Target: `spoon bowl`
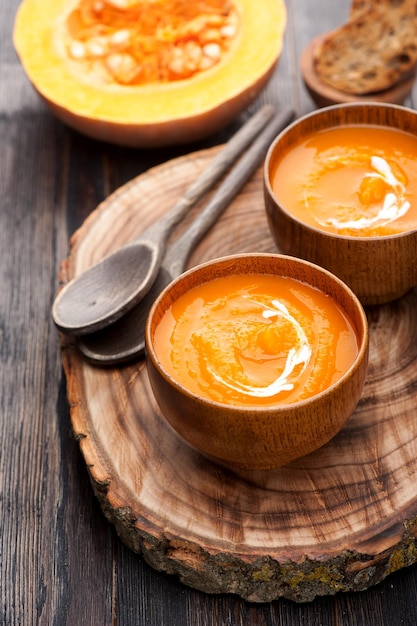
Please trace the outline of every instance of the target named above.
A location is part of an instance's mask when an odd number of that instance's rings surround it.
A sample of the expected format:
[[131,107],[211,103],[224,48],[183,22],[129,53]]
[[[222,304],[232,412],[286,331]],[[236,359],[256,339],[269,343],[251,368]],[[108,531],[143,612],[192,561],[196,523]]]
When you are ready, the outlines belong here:
[[139,241],[120,248],[74,280],[65,287],[54,303],[53,312],[54,320],[59,329],[67,334],[80,334],[102,328],[114,322],[131,308],[139,300],[145,296],[154,281],[157,274],[163,253],[163,247],[150,238],[142,237]]

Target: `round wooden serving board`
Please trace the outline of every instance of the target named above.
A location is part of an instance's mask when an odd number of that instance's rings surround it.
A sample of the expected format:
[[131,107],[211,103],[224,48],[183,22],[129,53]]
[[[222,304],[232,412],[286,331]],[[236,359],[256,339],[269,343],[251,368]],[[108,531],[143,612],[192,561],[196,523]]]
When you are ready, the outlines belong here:
[[[118,368],[102,369],[87,363],[78,351],[73,339],[62,337],[62,351],[73,428],[91,476],[93,487],[105,513],[125,543],[155,568],[178,576],[185,584],[210,593],[233,592],[250,601],[262,602],[284,597],[301,602],[340,591],[365,589],[385,578],[388,574],[417,561],[417,293],[413,291],[399,301],[367,311],[370,325],[370,367],[362,399],[348,423],[332,441],[318,451],[279,470],[264,472],[233,472],[204,459],[182,442],[163,420],[151,392],[144,360]],[[100,205],[73,236],[69,258],[60,267],[62,283],[77,274],[146,227],[168,209],[214,155],[216,148],[171,161],[151,170],[121,188]],[[190,265],[230,253],[276,251],[264,213],[261,170],[260,169],[193,254]]]

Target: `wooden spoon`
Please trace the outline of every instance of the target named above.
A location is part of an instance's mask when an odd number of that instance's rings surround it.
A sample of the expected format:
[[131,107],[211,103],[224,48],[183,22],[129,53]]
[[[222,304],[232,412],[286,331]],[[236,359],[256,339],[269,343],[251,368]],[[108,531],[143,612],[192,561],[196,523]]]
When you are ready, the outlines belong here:
[[52,317],[60,332],[71,335],[81,335],[99,330],[114,322],[142,299],[151,287],[156,277],[164,255],[168,238],[174,228],[187,213],[220,178],[236,159],[254,139],[274,114],[274,107],[267,105],[260,110],[235,134],[202,174],[198,177],[169,213],[153,224],[136,238],[111,254],[69,282],[58,294],[52,307]]
[[80,337],[78,344],[79,348],[89,361],[102,365],[113,365],[127,362],[142,355],[145,347],[145,326],[148,313],[154,301],[165,286],[184,271],[187,259],[197,243],[212,225],[260,165],[272,140],[294,117],[293,110],[284,110],[271,121],[235,166],[219,187],[209,202],[186,231],[168,248],[156,279],[150,290],[141,302],[113,324],[100,331]]

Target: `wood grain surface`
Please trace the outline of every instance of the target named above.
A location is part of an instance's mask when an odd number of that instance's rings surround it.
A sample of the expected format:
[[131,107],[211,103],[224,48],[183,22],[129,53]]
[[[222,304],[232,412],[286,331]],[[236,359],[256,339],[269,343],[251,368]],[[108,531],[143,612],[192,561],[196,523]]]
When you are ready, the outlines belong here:
[[[370,327],[370,363],[363,396],[355,412],[341,432],[322,449],[281,469],[268,472],[231,472],[202,458],[179,439],[163,421],[151,392],[144,360],[119,368],[100,369],[87,363],[79,353],[73,340],[62,336],[62,352],[72,424],[101,507],[129,549],[141,554],[156,569],[178,575],[185,584],[211,593],[233,592],[250,601],[261,602],[283,597],[301,602],[340,591],[365,589],[417,560],[417,488],[415,480],[417,460],[417,426],[414,415],[417,391],[417,294],[413,290],[399,301],[367,310]],[[167,162],[145,173],[119,189],[98,207],[71,239],[71,254],[61,267],[62,283],[135,235],[167,210],[214,154],[215,148]],[[229,253],[277,251],[268,231],[262,196],[262,173],[260,169],[190,258],[190,265]]]

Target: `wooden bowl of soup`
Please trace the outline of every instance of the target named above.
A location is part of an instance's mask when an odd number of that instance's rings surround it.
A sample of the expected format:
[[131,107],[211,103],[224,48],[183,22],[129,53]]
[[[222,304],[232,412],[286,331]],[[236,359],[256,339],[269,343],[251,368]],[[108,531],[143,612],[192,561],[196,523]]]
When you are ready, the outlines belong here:
[[255,470],[266,470],[276,468],[314,451],[328,442],[343,426],[356,407],[363,389],[368,359],[368,329],[366,316],[359,300],[342,281],[326,270],[306,261],[278,254],[247,254],[224,257],[198,266],[184,273],[164,290],[155,302],[149,314],[146,331],[146,345],[149,379],[162,415],[178,435],[202,455],[231,467]]
[[349,103],[323,108],[301,118],[292,124],[275,139],[266,155],[264,173],[264,192],[266,211],[271,233],[281,253],[303,258],[326,268],[346,282],[365,305],[383,304],[400,297],[417,284],[417,112],[401,106],[383,103]]

